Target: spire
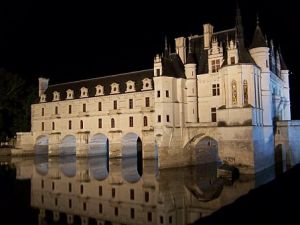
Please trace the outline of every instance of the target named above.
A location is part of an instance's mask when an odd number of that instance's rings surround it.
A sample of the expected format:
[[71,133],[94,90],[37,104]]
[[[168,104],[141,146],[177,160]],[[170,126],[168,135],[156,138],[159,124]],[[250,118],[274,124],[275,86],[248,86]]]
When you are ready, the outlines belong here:
[[169,52],[168,45],[167,37],[165,34],[165,46],[164,53],[164,57],[168,57],[169,56]]
[[257,23],[255,32],[253,38],[252,42],[250,46],[250,49],[261,47],[268,47],[267,42],[261,30],[259,23],[259,18],[257,14],[257,19],[256,23]]
[[244,47],[244,33],[243,29],[242,20],[241,14],[239,6],[238,1],[236,1],[236,36],[239,46]]
[[280,45],[278,48],[279,57],[281,66],[281,70],[288,70],[288,69],[284,60],[282,56],[281,49]]

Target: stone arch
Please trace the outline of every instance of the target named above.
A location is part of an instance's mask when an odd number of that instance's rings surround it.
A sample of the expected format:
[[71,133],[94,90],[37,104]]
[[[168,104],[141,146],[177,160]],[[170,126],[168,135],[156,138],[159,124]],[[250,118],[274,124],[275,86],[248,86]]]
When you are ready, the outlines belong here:
[[142,141],[140,137],[135,133],[128,133],[122,137],[122,174],[124,179],[129,182],[137,182],[140,178],[142,176],[142,172],[143,168]]
[[215,163],[220,161],[220,159],[218,151],[218,143],[216,140],[209,136],[205,136],[199,140],[195,145],[195,160],[197,164],[204,164],[211,163]]
[[107,156],[108,159],[109,151],[109,140],[107,136],[101,133],[94,134],[91,138],[89,143],[88,154],[90,156],[98,155]]
[[62,140],[59,146],[59,154],[62,155],[76,155],[76,137],[72,135],[66,135]]
[[93,178],[99,181],[105,180],[108,176],[109,169],[108,165],[109,161],[107,157],[92,157],[88,159],[88,164],[90,173]]
[[36,137],[35,147],[34,145],[35,154],[38,155],[44,155],[48,154],[49,145],[48,144],[49,141],[47,136],[43,135]]

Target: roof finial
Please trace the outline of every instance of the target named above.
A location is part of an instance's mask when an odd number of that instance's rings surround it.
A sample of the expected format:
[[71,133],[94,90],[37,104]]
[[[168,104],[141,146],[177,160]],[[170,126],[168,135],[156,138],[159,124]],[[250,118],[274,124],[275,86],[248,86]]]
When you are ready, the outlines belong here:
[[239,5],[238,0],[236,0],[236,37],[239,44],[239,46],[244,46],[244,34],[242,22],[242,19]]
[[189,38],[189,53],[192,53],[191,38],[191,35]]
[[165,50],[168,50],[167,35],[166,34],[165,37]]
[[256,23],[258,27],[259,25],[259,14],[257,12],[256,19]]

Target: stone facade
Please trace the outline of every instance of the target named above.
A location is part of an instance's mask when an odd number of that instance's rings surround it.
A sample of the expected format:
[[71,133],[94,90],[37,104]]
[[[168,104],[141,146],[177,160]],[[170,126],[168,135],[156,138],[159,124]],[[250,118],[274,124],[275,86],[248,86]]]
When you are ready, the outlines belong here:
[[[75,154],[79,156],[85,156],[108,153],[110,158],[135,155],[138,145],[141,149],[144,160],[158,157],[160,168],[189,165],[219,160],[237,166],[247,173],[255,173],[275,164],[274,144],[277,137],[274,131],[279,120],[278,126],[284,126],[285,132],[284,148],[298,161],[297,143],[290,144],[290,139],[296,140],[298,126],[298,122],[291,122],[289,87],[289,72],[282,57],[280,50],[275,48],[272,41],[268,45],[258,23],[250,46],[245,46],[241,16],[238,8],[235,27],[227,30],[215,32],[211,24],[204,24],[203,35],[196,35],[188,37],[179,37],[175,39],[176,52],[174,53],[168,48],[167,39],[163,54],[155,56],[153,69],[48,86],[48,79],[40,78],[39,83],[40,102],[32,105],[32,128],[30,134],[18,133],[17,147],[23,150],[15,150],[14,154],[33,153],[46,153],[50,155]],[[93,146],[99,146],[99,150],[93,150]]]

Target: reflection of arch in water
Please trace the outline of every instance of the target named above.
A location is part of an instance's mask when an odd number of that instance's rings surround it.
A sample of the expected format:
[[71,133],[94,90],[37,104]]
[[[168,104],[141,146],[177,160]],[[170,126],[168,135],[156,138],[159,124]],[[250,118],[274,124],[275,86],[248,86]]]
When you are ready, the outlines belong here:
[[48,174],[48,158],[46,157],[36,157],[34,161],[35,167],[37,173],[43,176]]
[[91,139],[89,144],[88,155],[103,155],[108,157],[109,153],[109,141],[107,137],[103,134],[99,133],[100,134],[95,134]]
[[59,163],[59,165],[60,169],[65,176],[70,177],[74,177],[76,174],[76,157],[75,155],[73,156],[69,156],[60,158]]
[[209,163],[218,162],[220,161],[218,153],[218,144],[216,140],[210,137],[203,137],[195,146],[195,155],[197,164],[204,164]]
[[106,179],[106,178],[108,175],[109,168],[108,167],[108,158],[104,156],[105,157],[93,157],[88,159],[89,170],[92,177],[95,179],[100,181]]
[[122,175],[123,179],[127,181],[127,182],[134,183],[140,180],[142,174],[139,173],[138,168],[138,161],[137,157],[125,157],[127,158],[122,158]]
[[75,155],[76,153],[76,140],[75,136],[71,135],[66,135],[62,140],[60,145],[59,146],[59,154],[62,155]]
[[43,135],[38,137],[37,137],[34,148],[35,152],[35,154],[40,155],[44,154],[48,154],[48,137]]

